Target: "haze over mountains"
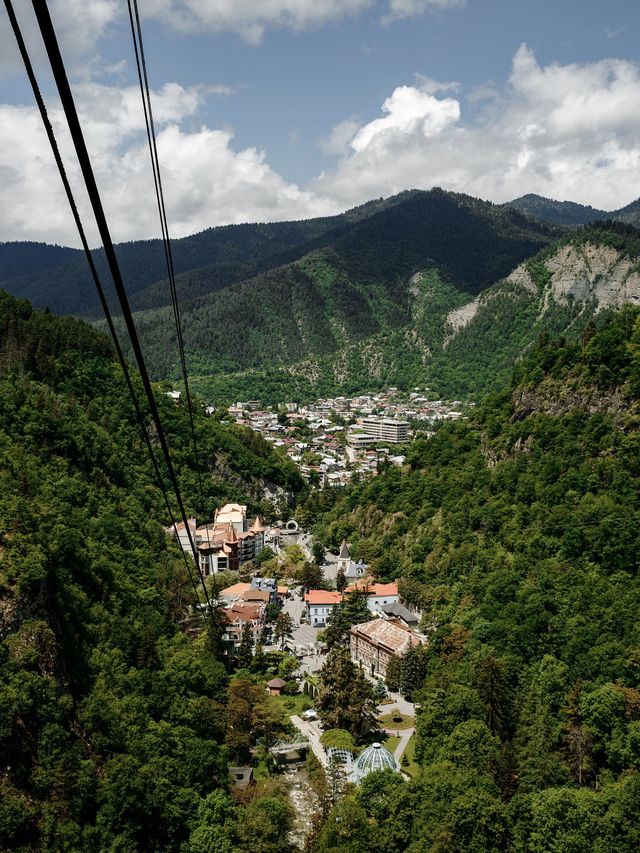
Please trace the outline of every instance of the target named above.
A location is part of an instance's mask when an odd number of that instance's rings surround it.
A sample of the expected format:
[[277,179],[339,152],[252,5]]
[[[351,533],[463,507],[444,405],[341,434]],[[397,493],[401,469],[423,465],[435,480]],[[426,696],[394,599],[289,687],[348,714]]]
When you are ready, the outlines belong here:
[[[483,393],[499,384],[541,330],[576,333],[599,309],[638,299],[640,292],[632,270],[638,250],[631,225],[640,223],[640,200],[612,213],[528,194],[503,206],[436,189],[404,192],[388,199],[379,199],[334,217],[291,222],[224,226],[172,242],[183,319],[185,343],[196,387],[209,398],[222,403],[247,394],[271,401],[358,390],[386,384],[408,385],[429,382],[439,394],[454,396]],[[81,251],[29,243],[0,244],[0,286],[53,311],[99,320],[99,308]],[[177,362],[161,242],[150,240],[119,244],[118,253],[147,358],[155,378],[175,378]],[[578,239],[578,243],[551,258],[552,272],[541,255],[529,269],[519,266],[556,241]],[[572,228],[605,219],[628,224],[596,229],[590,237],[570,238]],[[598,282],[590,275],[584,252],[597,255]],[[108,281],[103,252],[97,251],[97,265]],[[632,273],[619,279],[626,257]],[[610,296],[602,296],[614,274]]]

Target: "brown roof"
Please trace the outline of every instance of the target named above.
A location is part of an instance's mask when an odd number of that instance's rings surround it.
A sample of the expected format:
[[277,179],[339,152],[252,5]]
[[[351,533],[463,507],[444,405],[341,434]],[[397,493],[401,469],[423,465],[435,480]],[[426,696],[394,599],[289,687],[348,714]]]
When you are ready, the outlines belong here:
[[368,622],[353,626],[350,630],[351,634],[366,640],[374,646],[378,646],[399,655],[407,651],[410,646],[425,643],[424,639],[408,628],[394,621],[381,619],[375,619]]
[[263,521],[260,516],[256,516],[256,517],[252,525],[249,529],[252,532],[261,532],[265,530],[265,526]]
[[286,686],[286,681],[278,677],[277,677],[267,682],[267,687],[271,688],[275,688],[277,689],[282,688]]
[[220,593],[221,596],[241,596],[251,588],[251,584],[247,582],[239,582],[235,584],[222,590]]
[[259,605],[245,604],[235,604],[224,610],[226,618],[229,622],[240,621],[240,622],[255,621],[259,621],[262,613],[262,607]]
[[248,602],[253,602],[257,601],[267,603],[270,601],[270,593],[266,591],[254,589],[249,589],[241,595],[242,600]]

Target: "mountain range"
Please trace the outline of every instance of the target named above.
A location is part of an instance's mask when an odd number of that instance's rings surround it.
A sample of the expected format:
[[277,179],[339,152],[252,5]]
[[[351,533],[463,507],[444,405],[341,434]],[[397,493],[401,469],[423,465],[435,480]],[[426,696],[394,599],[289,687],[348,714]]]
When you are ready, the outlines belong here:
[[[631,225],[640,221],[640,200],[614,213],[531,195],[500,205],[436,189],[404,192],[388,199],[377,199],[338,216],[294,222],[224,226],[171,242],[187,352],[195,388],[210,400],[224,403],[250,395],[268,402],[342,392],[350,393],[387,384],[405,386],[428,383],[441,396],[478,395],[499,385],[540,331],[576,332],[609,302],[600,294],[615,271],[613,305],[635,300],[639,294],[636,278],[619,279],[620,269],[635,264],[637,235]],[[42,307],[99,321],[97,302],[81,251],[30,243],[0,243],[0,286]],[[156,378],[177,378],[177,358],[168,287],[163,277],[164,254],[160,240],[119,244],[117,251],[150,369]],[[597,253],[597,282],[589,273],[590,254]],[[108,281],[103,252],[95,251],[97,265]],[[608,225],[589,229],[588,223],[606,218]]]

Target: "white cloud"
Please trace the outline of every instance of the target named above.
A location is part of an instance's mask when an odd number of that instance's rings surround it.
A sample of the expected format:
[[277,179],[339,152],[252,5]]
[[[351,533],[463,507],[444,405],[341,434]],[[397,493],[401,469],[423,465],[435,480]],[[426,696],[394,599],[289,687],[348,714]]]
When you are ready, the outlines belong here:
[[[95,52],[96,46],[122,12],[122,5],[116,0],[50,0],[49,9],[63,54],[68,61],[72,71],[81,70],[77,65],[81,59]],[[14,9],[32,59],[38,65],[42,64],[44,55],[37,23],[29,4],[23,4],[14,1]],[[23,67],[7,15],[0,16],[0,74],[7,74]]]
[[[170,83],[152,95],[158,135],[158,146],[171,232],[176,238],[216,224],[298,218],[333,212],[335,205],[286,181],[267,164],[264,151],[254,147],[234,150],[232,131],[201,128],[190,133],[179,128],[184,119],[192,120],[208,91],[198,87],[187,89]],[[128,240],[158,235],[158,222],[138,88],[118,89],[90,82],[76,87],[77,102],[93,164],[114,239]],[[77,245],[78,240],[47,141],[36,108],[1,105],[0,126],[4,145],[0,150],[0,240],[33,239]],[[88,224],[90,217],[59,104],[49,110],[77,198]],[[98,242],[95,232],[88,230],[92,245]]]
[[250,43],[257,43],[262,39],[265,29],[270,27],[300,30],[322,25],[349,15],[353,15],[371,7],[376,0],[258,0],[171,0],[150,0],[145,7],[145,15],[159,18],[173,28],[184,31],[228,31],[237,32]]
[[[525,44],[517,51],[507,86],[491,88],[491,97],[472,125],[465,124],[459,99],[439,98],[416,86],[399,86],[381,107],[384,115],[365,124],[356,132],[336,168],[321,175],[313,185],[318,193],[340,201],[344,206],[411,187],[428,188],[437,185],[502,202],[530,191],[613,209],[637,196],[640,183],[640,66],[627,60],[607,59],[595,63],[540,66],[531,50]],[[471,96],[476,107],[483,107],[477,89]]]
[[328,155],[342,155],[353,138],[361,128],[361,124],[354,118],[349,118],[335,125],[330,134],[325,138],[319,140],[319,145],[322,151]]
[[[270,166],[265,151],[255,146],[235,148],[232,130],[193,126],[210,88],[167,85],[153,95],[160,156],[172,235],[185,235],[215,224],[299,218],[333,213],[367,200],[414,187],[427,189],[437,185],[500,202],[528,192],[614,209],[637,197],[640,184],[640,65],[625,60],[603,60],[596,63],[540,66],[532,52],[524,45],[516,52],[510,77],[504,85],[492,85],[489,99],[474,98],[472,120],[465,115],[463,95],[447,96],[452,90],[429,81],[397,87],[368,121],[352,117],[336,126],[322,143],[325,152],[337,158],[332,166],[304,188],[287,180]],[[77,85],[77,97],[98,180],[116,239],[126,240],[157,235],[158,227],[137,88],[116,88],[93,82]],[[5,105],[0,110],[0,239],[36,239],[78,244],[45,135],[35,108]],[[65,153],[70,151],[60,110],[54,103],[50,113]],[[77,170],[69,169],[75,187],[79,185]]]
[[390,0],[389,5],[389,14],[383,20],[384,22],[411,17],[429,12],[440,11],[465,5],[466,0]]
[[439,99],[428,93],[411,86],[402,86],[395,89],[392,95],[383,102],[382,109],[386,116],[372,121],[361,128],[351,141],[351,147],[357,152],[363,152],[378,136],[388,139],[394,134],[404,135],[419,132],[426,138],[440,134],[449,125],[458,121],[460,114],[459,102],[451,98]]

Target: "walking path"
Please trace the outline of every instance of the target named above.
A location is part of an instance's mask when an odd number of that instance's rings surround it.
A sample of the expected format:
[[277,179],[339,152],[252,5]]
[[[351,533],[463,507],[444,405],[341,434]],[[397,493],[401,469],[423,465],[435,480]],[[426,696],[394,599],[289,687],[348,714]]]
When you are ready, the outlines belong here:
[[313,725],[296,715],[290,717],[292,723],[297,729],[308,737],[310,745],[316,757],[325,769],[327,766],[327,758],[326,753],[321,743],[319,733]]
[[400,762],[411,737],[415,732],[415,728],[409,728],[411,729],[398,730],[386,729],[387,734],[394,736],[399,735],[400,739],[393,753],[395,758]]

